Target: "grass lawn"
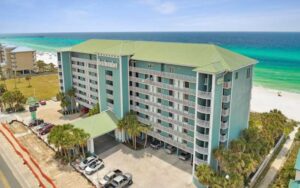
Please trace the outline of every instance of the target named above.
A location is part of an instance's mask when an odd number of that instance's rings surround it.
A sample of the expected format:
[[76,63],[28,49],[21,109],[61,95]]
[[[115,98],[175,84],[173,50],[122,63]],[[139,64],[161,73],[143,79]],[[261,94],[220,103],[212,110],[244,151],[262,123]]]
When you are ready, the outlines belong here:
[[[56,72],[55,74],[32,76],[30,82],[32,87],[28,87],[28,81],[25,80],[25,78],[20,78],[20,83],[18,77],[16,80],[17,84],[17,88],[26,96],[24,97],[34,96],[40,100],[49,99],[50,99],[55,96],[59,91],[59,86],[58,75]],[[8,90],[13,90],[15,86],[15,80],[13,79],[9,79],[5,81],[7,86]],[[2,81],[0,81],[0,83],[5,83]]]

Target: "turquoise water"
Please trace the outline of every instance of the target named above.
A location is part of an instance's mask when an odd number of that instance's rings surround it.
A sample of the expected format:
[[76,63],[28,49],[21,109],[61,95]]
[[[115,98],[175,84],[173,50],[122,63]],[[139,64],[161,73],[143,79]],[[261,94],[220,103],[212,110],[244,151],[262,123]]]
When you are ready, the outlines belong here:
[[300,93],[300,33],[241,33],[219,32],[214,33],[196,32],[158,32],[152,33],[147,33],[59,33],[37,34],[0,35],[0,43],[2,42],[23,46],[27,46],[42,51],[55,51],[60,48],[71,46],[92,38],[107,39],[141,40],[159,41],[182,42],[207,43],[213,43],[229,49],[256,59],[260,62],[255,66],[254,77],[254,84],[263,87]]

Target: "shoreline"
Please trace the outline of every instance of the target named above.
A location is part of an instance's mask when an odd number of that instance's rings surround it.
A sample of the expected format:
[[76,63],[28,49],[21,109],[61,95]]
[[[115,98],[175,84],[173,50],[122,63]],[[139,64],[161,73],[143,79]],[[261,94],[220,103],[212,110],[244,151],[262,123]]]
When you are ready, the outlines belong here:
[[[259,86],[253,86],[252,90],[252,94],[250,110],[252,112],[268,112],[273,109],[277,109],[281,111],[287,117],[296,121],[300,121],[300,94],[286,91],[271,89]],[[278,96],[278,92],[280,92],[282,96]]]

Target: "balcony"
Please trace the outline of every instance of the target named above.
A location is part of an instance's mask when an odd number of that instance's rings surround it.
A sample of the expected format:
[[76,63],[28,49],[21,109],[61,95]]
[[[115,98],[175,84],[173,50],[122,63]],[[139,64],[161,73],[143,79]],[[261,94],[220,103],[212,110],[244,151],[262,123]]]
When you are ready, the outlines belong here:
[[227,117],[225,116],[229,116],[230,111],[229,108],[227,109],[222,109],[222,116]]
[[73,61],[86,62],[84,63],[90,62],[91,64],[91,62],[96,64],[98,62],[96,60],[84,59],[85,58],[72,57],[71,60]]
[[209,128],[210,126],[210,121],[205,120],[197,119],[197,125],[201,127]]
[[229,95],[227,96],[223,96],[222,99],[223,103],[229,103],[231,98],[231,96]]
[[107,93],[107,98],[110,99],[114,100],[114,96],[110,94]]
[[221,135],[220,138],[220,142],[226,142],[227,140],[227,135]]
[[197,97],[205,99],[211,99],[212,93],[207,91],[202,91],[198,90],[198,94]]
[[196,145],[196,151],[199,153],[204,154],[208,154],[208,148],[203,147]]
[[114,87],[112,85],[106,84],[106,89],[109,89],[113,91],[114,89]]
[[197,110],[202,113],[209,114],[210,114],[211,110],[211,107],[204,106],[200,105],[197,105]]
[[197,165],[202,164],[206,164],[207,162],[207,161],[199,159],[196,157],[195,158],[195,162]]
[[209,141],[209,135],[202,134],[198,132],[196,132],[196,138],[203,141]]
[[110,75],[105,75],[105,79],[108,80],[113,81],[113,77]]
[[230,81],[225,81],[223,85],[223,88],[226,89],[230,89],[232,84],[232,82]]
[[227,122],[221,122],[221,129],[227,129],[229,126],[228,120]]

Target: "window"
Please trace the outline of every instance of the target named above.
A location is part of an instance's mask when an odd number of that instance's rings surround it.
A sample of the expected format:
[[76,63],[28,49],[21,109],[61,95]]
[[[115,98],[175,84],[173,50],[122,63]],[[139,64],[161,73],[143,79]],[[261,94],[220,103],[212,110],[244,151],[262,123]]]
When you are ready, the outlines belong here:
[[133,105],[133,101],[131,99],[130,101],[130,105]]
[[169,117],[173,118],[173,114],[169,112]]
[[158,97],[157,102],[161,104],[161,102],[162,102],[160,98],[159,99]]
[[146,104],[145,107],[148,111],[149,107],[148,104],[147,106]]
[[188,94],[184,94],[184,100],[189,100],[189,95]]
[[169,134],[168,133],[168,137],[172,139],[173,137],[173,135]]
[[90,72],[89,70],[89,75],[92,76],[97,77],[97,73],[93,72]]
[[106,89],[106,93],[112,95],[113,95],[113,91],[108,89]]
[[132,72],[130,70],[129,72],[129,76],[132,76]]
[[105,73],[106,75],[113,76],[113,72],[109,70],[106,70]]
[[148,90],[149,88],[149,86],[147,85],[145,85],[145,89]]
[[169,84],[172,85],[174,84],[174,80],[173,79],[169,79]]
[[187,134],[188,132],[188,130],[187,129],[183,129],[183,132]]
[[148,95],[147,95],[145,95],[145,99],[147,99],[148,101],[149,97]]
[[190,85],[189,82],[184,82],[184,86],[185,88],[189,88]]
[[236,72],[235,75],[235,79],[238,79],[238,72]]
[[169,90],[169,95],[172,96],[173,96],[173,91],[171,90]]
[[161,120],[159,119],[157,119],[157,123],[161,124]]
[[132,81],[131,82],[130,80],[129,85],[132,86]]
[[157,81],[160,82],[162,82],[162,78],[161,77],[157,77]]
[[132,90],[131,92],[130,90],[130,96],[134,95],[133,94]]
[[161,114],[161,109],[157,109],[157,113]]
[[135,83],[135,86],[138,87],[139,87],[139,83]]
[[172,107],[174,106],[174,103],[170,101],[169,102],[169,106]]
[[113,82],[109,80],[106,80],[106,84],[109,85],[113,86]]
[[153,66],[150,64],[148,64],[148,68],[151,68]]
[[137,92],[134,94],[138,97],[139,97],[139,93]]
[[168,124],[169,128],[173,128],[173,125],[170,123]]
[[160,93],[161,93],[161,88],[157,88],[157,92]]
[[135,77],[139,78],[137,77],[139,77],[139,73],[136,72],[135,75]]
[[184,144],[187,144],[187,141],[186,140],[182,140],[183,145]]
[[184,106],[184,111],[188,112],[189,111],[189,107],[188,106]]
[[188,118],[184,117],[183,120],[184,123],[188,123]]
[[247,70],[247,78],[250,78],[251,70],[249,67]]
[[88,64],[89,69],[90,68],[92,68],[96,69],[97,67],[97,65],[92,64]]
[[107,103],[108,103],[113,105],[114,103],[115,102],[111,99],[107,99]]
[[175,68],[174,67],[170,67],[169,70],[172,74],[173,73],[175,72]]

